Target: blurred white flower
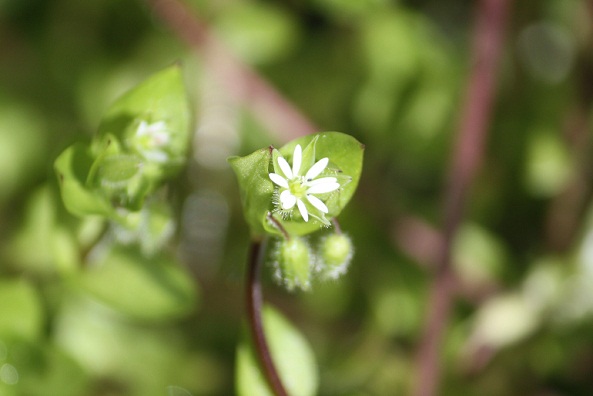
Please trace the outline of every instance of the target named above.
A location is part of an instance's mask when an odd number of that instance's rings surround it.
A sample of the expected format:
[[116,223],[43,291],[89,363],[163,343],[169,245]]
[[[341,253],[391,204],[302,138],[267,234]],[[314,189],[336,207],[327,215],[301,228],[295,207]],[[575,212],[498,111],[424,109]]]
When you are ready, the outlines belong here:
[[163,148],[170,142],[170,136],[165,122],[161,121],[149,124],[145,121],[141,121],[133,140],[133,144],[140,154],[148,160],[156,162],[166,162],[169,158],[168,153]]

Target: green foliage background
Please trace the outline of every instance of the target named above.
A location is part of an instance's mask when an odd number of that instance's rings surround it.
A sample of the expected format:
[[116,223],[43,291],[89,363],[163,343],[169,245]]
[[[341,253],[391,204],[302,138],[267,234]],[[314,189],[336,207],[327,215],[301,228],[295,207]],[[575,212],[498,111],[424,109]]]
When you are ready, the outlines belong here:
[[[164,27],[147,3],[137,0],[0,0],[0,395],[226,395],[234,393],[234,365],[243,317],[243,268],[249,237],[235,180],[225,158],[287,143],[282,130],[269,131],[208,72],[205,60]],[[320,395],[395,395],[409,393],[415,370],[415,352],[419,344],[442,215],[444,182],[468,71],[474,2],[381,0],[238,1],[188,0],[187,4],[241,60],[255,68],[323,130],[345,131],[366,145],[364,170],[355,197],[339,219],[357,247],[349,273],[338,282],[318,283],[311,292],[291,295],[273,283],[270,269],[265,273],[266,296],[309,341],[317,359]],[[466,219],[455,242],[454,261],[459,280],[455,308],[442,346],[442,395],[590,395],[593,391],[593,303],[591,114],[593,71],[590,7],[580,0],[518,2],[512,7],[487,151],[469,201]],[[184,171],[161,192],[173,206],[176,233],[165,249],[167,259],[118,247],[101,267],[87,266],[104,224],[96,218],[80,220],[64,210],[52,164],[71,143],[89,143],[110,103],[140,81],[180,60],[192,108],[191,153]],[[185,293],[181,297],[163,287],[163,273],[172,271]],[[181,305],[194,287],[197,304]]]

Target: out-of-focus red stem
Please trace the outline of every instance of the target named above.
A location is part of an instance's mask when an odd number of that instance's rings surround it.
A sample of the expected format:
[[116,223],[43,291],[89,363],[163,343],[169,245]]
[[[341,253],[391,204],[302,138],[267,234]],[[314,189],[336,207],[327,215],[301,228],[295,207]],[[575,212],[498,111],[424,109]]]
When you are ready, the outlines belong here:
[[239,103],[249,108],[253,113],[268,130],[282,141],[286,141],[320,130],[290,102],[256,72],[231,54],[224,45],[210,30],[207,23],[191,12],[184,4],[177,0],[146,0],[152,9],[157,18],[167,25],[171,31],[193,48],[202,56],[209,73],[214,76],[229,95]]
[[481,0],[478,4],[472,54],[473,62],[461,115],[459,131],[454,147],[453,158],[450,168],[447,188],[444,199],[444,226],[442,243],[439,248],[436,266],[436,273],[431,288],[426,322],[417,355],[417,371],[412,393],[416,396],[436,396],[440,378],[440,346],[451,309],[454,293],[455,278],[451,264],[451,252],[452,242],[463,216],[468,191],[479,167],[484,150],[485,142],[490,121],[497,68],[501,55],[505,28],[510,0]]

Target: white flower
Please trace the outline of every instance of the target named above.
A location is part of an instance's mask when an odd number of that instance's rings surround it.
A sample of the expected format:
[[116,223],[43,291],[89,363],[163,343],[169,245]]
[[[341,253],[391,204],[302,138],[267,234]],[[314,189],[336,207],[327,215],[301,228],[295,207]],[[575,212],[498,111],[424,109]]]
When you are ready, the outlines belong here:
[[168,144],[170,140],[170,136],[165,122],[161,121],[150,124],[142,120],[137,129],[133,140],[133,144],[143,157],[156,162],[166,162],[169,156],[162,148]]
[[309,213],[305,201],[324,214],[328,213],[328,208],[322,200],[314,195],[332,192],[340,188],[340,185],[335,177],[326,177],[316,178],[323,172],[327,166],[329,161],[327,157],[319,160],[308,170],[301,172],[302,152],[302,146],[298,145],[294,148],[292,169],[286,160],[281,156],[278,157],[278,164],[282,174],[274,173],[269,174],[270,179],[279,187],[279,204],[282,210],[290,210],[296,205],[303,219],[308,223]]

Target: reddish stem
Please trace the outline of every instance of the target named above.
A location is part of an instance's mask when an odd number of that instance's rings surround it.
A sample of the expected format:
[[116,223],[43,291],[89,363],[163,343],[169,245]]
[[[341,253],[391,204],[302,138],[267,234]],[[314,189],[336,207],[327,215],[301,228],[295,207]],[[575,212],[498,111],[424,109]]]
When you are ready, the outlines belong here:
[[146,0],[152,7],[156,16],[161,20],[180,38],[195,49],[202,57],[208,70],[217,80],[234,100],[248,107],[266,128],[282,140],[287,141],[319,130],[311,121],[254,70],[236,58],[210,30],[207,23],[191,12],[184,4],[177,0]]
[[461,116],[459,131],[454,148],[454,156],[450,168],[447,188],[444,201],[444,222],[443,239],[438,252],[435,278],[431,287],[427,319],[417,356],[417,375],[413,395],[418,396],[431,396],[436,394],[440,378],[440,346],[453,301],[455,278],[451,264],[451,250],[452,242],[463,216],[468,191],[481,162],[491,114],[497,65],[501,55],[508,8],[510,0],[482,0],[478,3],[473,50],[473,63]]
[[258,356],[263,373],[270,387],[276,396],[287,396],[287,393],[283,385],[275,366],[266,340],[264,327],[262,321],[262,311],[263,301],[261,284],[260,279],[261,266],[266,250],[266,242],[253,241],[250,248],[247,270],[246,285],[245,289],[246,293],[246,300],[249,325],[253,343]]

